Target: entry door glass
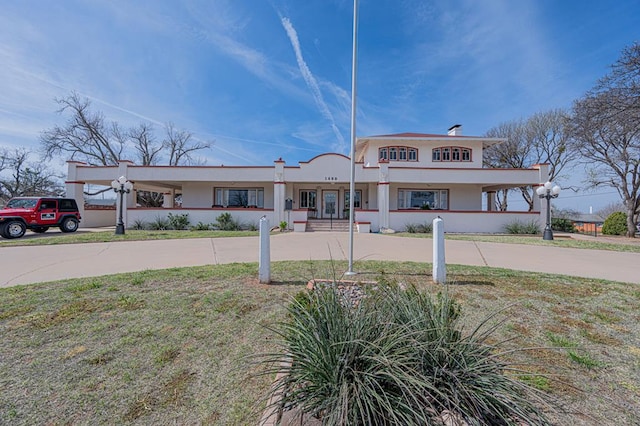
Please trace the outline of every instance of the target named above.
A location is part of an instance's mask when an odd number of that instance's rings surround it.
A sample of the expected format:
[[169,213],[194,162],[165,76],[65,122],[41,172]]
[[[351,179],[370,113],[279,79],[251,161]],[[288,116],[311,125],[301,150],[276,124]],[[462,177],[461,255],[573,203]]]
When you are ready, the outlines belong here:
[[337,203],[338,199],[338,191],[323,191],[323,218],[329,218],[333,216],[333,218],[337,218],[338,207]]

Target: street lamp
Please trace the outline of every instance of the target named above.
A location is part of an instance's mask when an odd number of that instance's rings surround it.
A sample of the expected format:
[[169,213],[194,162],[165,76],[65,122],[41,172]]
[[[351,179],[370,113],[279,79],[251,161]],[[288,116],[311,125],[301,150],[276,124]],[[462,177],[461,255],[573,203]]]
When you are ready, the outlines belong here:
[[543,240],[553,240],[553,234],[551,226],[551,218],[550,214],[551,208],[550,200],[553,198],[557,198],[561,190],[561,188],[557,185],[553,185],[553,183],[549,181],[539,186],[536,191],[537,195],[542,199],[546,199],[547,201],[546,224],[543,235]]
[[117,222],[115,232],[116,235],[121,235],[125,234],[125,227],[123,221],[123,197],[125,193],[130,193],[133,187],[133,184],[127,180],[123,175],[117,179],[111,182],[111,186],[114,190],[114,192],[118,193],[120,197],[119,204],[120,204]]

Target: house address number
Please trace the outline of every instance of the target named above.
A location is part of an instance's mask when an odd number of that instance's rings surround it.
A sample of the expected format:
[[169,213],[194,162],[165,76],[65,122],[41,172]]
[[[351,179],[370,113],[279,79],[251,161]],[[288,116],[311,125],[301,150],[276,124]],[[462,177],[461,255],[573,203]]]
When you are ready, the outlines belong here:
[[335,176],[325,176],[324,179],[326,181],[338,181],[338,178]]

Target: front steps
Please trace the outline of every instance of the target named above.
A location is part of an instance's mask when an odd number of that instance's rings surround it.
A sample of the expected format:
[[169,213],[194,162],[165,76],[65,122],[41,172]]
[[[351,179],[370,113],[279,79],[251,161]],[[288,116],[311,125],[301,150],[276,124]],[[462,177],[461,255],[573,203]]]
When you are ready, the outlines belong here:
[[305,232],[349,232],[349,221],[344,219],[336,219],[332,220],[324,219],[308,219]]

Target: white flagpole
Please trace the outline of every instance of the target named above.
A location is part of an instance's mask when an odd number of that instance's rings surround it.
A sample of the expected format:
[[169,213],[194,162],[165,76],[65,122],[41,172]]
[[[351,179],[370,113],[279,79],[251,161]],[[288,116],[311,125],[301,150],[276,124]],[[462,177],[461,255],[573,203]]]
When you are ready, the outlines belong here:
[[351,128],[350,171],[349,214],[349,263],[346,275],[356,275],[353,269],[354,239],[354,221],[355,213],[354,209],[355,193],[355,165],[356,131],[356,90],[357,86],[356,82],[357,78],[357,25],[358,21],[357,16],[358,4],[358,0],[354,0],[352,54],[352,83],[351,94],[352,98],[351,107]]

